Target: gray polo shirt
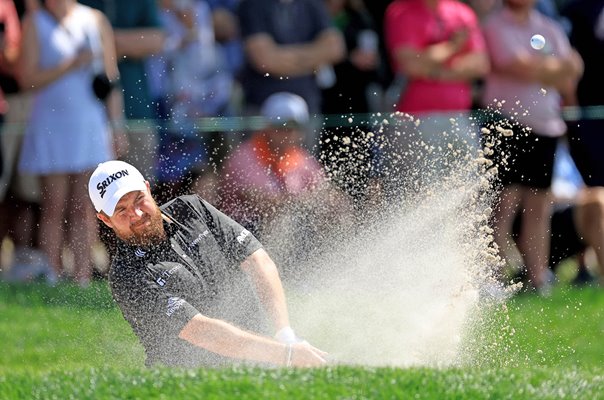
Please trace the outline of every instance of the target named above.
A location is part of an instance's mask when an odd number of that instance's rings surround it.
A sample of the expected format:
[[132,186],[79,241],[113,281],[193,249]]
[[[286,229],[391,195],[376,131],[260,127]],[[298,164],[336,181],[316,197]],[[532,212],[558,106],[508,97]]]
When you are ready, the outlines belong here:
[[141,247],[120,241],[109,274],[109,282],[112,293],[124,316],[143,345],[147,356],[147,365],[158,363],[175,366],[193,367],[203,365],[211,366],[224,364],[227,360],[215,354],[194,346],[178,337],[180,332],[193,316],[199,313],[209,317],[222,319],[246,329],[262,330],[265,319],[248,276],[241,270],[240,265],[243,260],[262,246],[250,232],[197,196],[191,195],[176,198],[159,208],[172,222],[163,222],[168,237],[160,244],[148,247]]

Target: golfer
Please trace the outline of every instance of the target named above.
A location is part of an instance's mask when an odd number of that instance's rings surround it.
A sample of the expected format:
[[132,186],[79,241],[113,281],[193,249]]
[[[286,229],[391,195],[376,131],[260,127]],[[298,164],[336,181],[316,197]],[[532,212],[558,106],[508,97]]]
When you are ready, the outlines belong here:
[[[247,230],[196,195],[180,196],[159,207],[151,195],[150,185],[136,168],[122,161],[108,161],[98,165],[89,180],[89,195],[100,219],[120,238],[109,274],[109,284],[114,298],[145,349],[147,366],[158,364],[183,367],[220,366],[241,362],[275,365],[308,367],[324,365],[326,353],[297,338],[290,326],[283,287],[276,266],[257,239]],[[273,329],[275,339],[260,333],[266,328]],[[273,323],[271,328],[262,326],[267,319]]]

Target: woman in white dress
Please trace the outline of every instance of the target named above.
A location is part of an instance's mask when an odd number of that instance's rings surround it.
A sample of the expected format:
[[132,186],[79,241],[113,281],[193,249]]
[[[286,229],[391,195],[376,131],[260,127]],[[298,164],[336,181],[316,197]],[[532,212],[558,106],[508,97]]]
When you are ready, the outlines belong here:
[[35,90],[31,113],[28,120],[19,165],[23,172],[41,176],[42,210],[40,229],[40,243],[58,277],[64,277],[62,253],[66,239],[66,227],[70,234],[69,246],[74,258],[73,278],[83,285],[87,284],[92,273],[91,248],[97,237],[97,226],[93,208],[89,202],[86,183],[92,170],[101,162],[114,158],[110,121],[123,121],[123,101],[121,90],[112,90],[104,102],[97,98],[92,87],[93,76],[101,70],[114,82],[118,77],[113,31],[106,17],[100,12],[71,0],[45,0],[41,8],[28,14],[24,20],[20,80],[22,87]]

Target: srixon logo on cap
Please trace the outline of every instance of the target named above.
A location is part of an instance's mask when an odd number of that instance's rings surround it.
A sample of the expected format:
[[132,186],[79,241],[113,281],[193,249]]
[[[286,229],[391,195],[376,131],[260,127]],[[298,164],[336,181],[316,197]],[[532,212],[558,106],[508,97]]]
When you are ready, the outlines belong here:
[[99,191],[101,199],[102,198],[103,198],[106,192],[108,186],[113,182],[129,174],[128,170],[124,169],[108,176],[106,179],[98,183],[96,187]]

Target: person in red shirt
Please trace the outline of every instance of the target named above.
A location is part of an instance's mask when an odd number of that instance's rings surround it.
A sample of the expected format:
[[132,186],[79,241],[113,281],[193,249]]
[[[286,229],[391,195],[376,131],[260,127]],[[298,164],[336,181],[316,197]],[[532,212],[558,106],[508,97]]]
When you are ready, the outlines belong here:
[[[457,0],[395,0],[387,8],[384,24],[386,48],[392,62],[394,72],[406,80],[395,110],[410,115],[415,119],[410,122],[407,115],[400,116],[393,128],[401,134],[392,138],[396,146],[403,151],[421,151],[424,163],[419,169],[423,177],[436,174],[436,178],[451,164],[442,156],[450,148],[456,159],[465,154],[474,154],[478,148],[477,131],[470,118],[473,101],[473,83],[487,74],[489,70],[489,61],[484,41],[476,15],[470,7]],[[436,150],[432,153],[422,153],[425,146]],[[418,166],[404,165],[401,170],[407,171]],[[422,123],[415,126],[419,119]]]
[[396,0],[388,7],[385,17],[385,27],[386,45],[397,72],[405,75],[409,80],[397,106],[398,111],[414,114],[421,114],[442,111],[468,111],[472,104],[471,84],[473,80],[482,77],[488,72],[489,64],[484,40],[474,11],[468,6],[456,0]]

